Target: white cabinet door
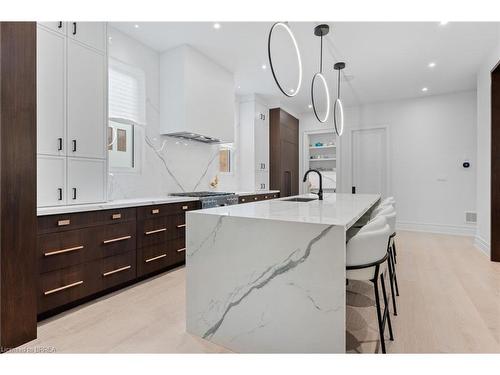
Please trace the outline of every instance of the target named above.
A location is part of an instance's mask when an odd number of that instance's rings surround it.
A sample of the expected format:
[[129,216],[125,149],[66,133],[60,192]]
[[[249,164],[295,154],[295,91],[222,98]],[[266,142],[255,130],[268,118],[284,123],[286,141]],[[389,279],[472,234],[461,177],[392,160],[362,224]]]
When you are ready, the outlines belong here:
[[47,30],[42,27],[37,27],[37,151],[39,154],[58,155],[64,155],[65,153],[65,81],[65,39],[64,35],[55,33]]
[[67,26],[67,35],[71,38],[87,45],[100,51],[104,52],[106,48],[106,23],[100,22],[69,22]]
[[68,204],[78,204],[100,202],[105,201],[105,184],[106,160],[75,158],[68,158],[68,187],[67,192],[68,196],[67,200]]
[[68,117],[67,156],[105,158],[105,109],[106,65],[105,56],[73,41],[68,39],[67,71],[68,87],[67,92],[68,110]]
[[255,151],[256,171],[268,171],[269,167],[269,136],[268,113],[268,109],[262,105],[256,102],[255,129]]
[[37,206],[40,207],[62,205],[66,203],[66,157],[59,157],[39,155],[37,158]]
[[66,34],[67,23],[62,21],[51,21],[47,22],[38,22],[38,24],[42,25],[50,29],[58,32],[64,35]]

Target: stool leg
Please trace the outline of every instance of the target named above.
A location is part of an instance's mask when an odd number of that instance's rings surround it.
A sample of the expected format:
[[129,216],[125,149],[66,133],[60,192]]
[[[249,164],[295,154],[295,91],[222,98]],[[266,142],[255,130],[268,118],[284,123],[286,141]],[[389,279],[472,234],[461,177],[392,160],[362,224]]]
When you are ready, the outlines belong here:
[[397,315],[396,296],[394,290],[394,284],[395,270],[391,248],[389,246],[389,252],[388,250],[389,256],[388,260],[389,278],[391,291],[391,295],[393,306],[393,312],[395,316]]
[[385,284],[384,275],[385,274],[381,274],[380,279],[381,277],[382,290],[384,302],[384,304],[383,323],[387,319],[388,326],[389,330],[390,338],[391,341],[394,341],[394,337],[393,334],[389,308],[388,301]]
[[[396,291],[396,295],[399,296],[399,290],[398,285],[396,272],[395,267],[395,256],[394,254],[393,270],[393,274],[395,287]],[[392,253],[395,254],[396,249],[395,245],[395,241],[393,239],[392,246]]]
[[393,246],[394,258],[394,262],[397,263],[397,256],[395,242],[395,236],[393,239]]
[[380,303],[378,285],[378,274],[373,281],[372,279],[372,281],[374,285],[375,298],[377,314],[378,323],[379,327],[379,331],[381,346],[382,353],[386,354],[385,342],[383,328],[382,318],[380,308]]

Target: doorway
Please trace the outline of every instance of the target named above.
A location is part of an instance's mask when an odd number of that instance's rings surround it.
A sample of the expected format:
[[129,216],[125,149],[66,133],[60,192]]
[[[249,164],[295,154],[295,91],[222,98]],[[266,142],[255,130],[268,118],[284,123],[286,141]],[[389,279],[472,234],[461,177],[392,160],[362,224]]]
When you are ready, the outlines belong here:
[[387,196],[388,190],[388,150],[387,133],[388,131],[386,127],[376,127],[378,128],[353,129],[351,135],[352,164],[352,193],[381,194],[382,197]]

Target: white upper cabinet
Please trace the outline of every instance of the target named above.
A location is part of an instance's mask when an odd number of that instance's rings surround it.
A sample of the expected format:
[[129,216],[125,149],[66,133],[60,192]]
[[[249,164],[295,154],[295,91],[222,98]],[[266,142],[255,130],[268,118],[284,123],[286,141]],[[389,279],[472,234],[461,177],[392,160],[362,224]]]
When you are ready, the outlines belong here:
[[64,35],[47,30],[42,27],[37,27],[37,75],[37,151],[39,154],[52,155],[65,155],[66,151],[64,142],[65,138],[65,110],[66,106],[65,99],[65,39]]
[[68,86],[67,93],[68,109],[68,133],[67,142],[68,156],[74,156],[100,158],[106,158],[105,141],[105,116],[106,72],[106,56],[96,52],[71,40],[68,40],[67,68]]
[[78,41],[91,47],[104,52],[106,49],[106,23],[100,22],[68,22],[66,28],[67,26],[67,34],[70,38]]
[[183,133],[188,135],[195,134],[221,141],[234,142],[234,105],[235,99],[233,75],[215,62],[191,47],[184,45],[162,53],[160,61],[160,97],[161,133],[168,135]]
[[66,204],[66,158],[42,155],[38,155],[37,160],[37,178],[38,182],[37,187],[37,206],[41,207],[62,205]]
[[101,202],[105,200],[106,160],[75,158],[68,158],[68,173],[67,196],[68,204],[81,204],[97,202]]
[[42,25],[52,30],[62,34],[64,35],[66,34],[67,26],[67,22],[59,21],[52,21],[54,22],[48,21],[50,22],[38,22],[39,25]]

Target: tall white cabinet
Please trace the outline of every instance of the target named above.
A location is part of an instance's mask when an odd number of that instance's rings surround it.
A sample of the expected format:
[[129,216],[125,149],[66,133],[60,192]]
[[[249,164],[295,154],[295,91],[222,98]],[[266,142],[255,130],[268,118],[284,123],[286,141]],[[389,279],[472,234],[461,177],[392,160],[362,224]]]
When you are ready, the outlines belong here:
[[241,180],[239,189],[251,191],[269,190],[269,108],[262,102],[257,95],[241,98],[239,111],[240,123],[240,176]]
[[99,202],[106,201],[107,154],[106,147],[107,108],[107,23],[97,22],[46,22],[38,24],[37,31],[37,158],[38,170],[37,203],[39,207]]

